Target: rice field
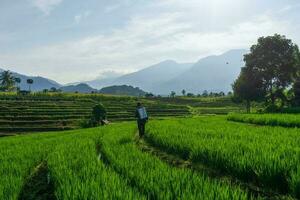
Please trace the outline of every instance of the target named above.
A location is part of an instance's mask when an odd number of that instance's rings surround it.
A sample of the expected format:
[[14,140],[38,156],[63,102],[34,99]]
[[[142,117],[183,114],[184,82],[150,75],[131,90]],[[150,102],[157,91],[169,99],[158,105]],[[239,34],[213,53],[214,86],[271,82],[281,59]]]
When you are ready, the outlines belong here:
[[226,118],[230,121],[241,122],[247,123],[260,125],[277,126],[287,127],[296,128],[294,127],[300,128],[300,115],[298,114],[231,114]]
[[[254,126],[250,124],[228,121],[226,116],[204,116],[184,118],[170,118],[162,120],[151,120],[147,126],[145,139],[138,139],[137,134],[136,124],[132,122],[117,123],[97,128],[31,134],[0,138],[0,199],[6,200],[25,199],[43,199],[40,194],[57,199],[295,199],[300,198],[300,137],[298,128],[292,128],[265,126]],[[168,155],[186,160],[192,166],[202,165],[206,170],[177,165],[175,161],[172,165],[163,158],[150,151],[143,151],[136,142],[144,141],[151,149],[165,153],[166,159],[172,159]],[[210,169],[218,172],[221,176],[211,176]]]
[[265,188],[269,188],[278,192],[300,198],[300,137],[298,129],[290,129],[279,127],[260,126],[260,127],[226,121],[226,117],[198,117],[200,118],[182,119],[176,119],[165,121],[154,121],[149,124],[147,131],[147,141],[153,145],[184,158],[189,159],[196,163],[198,162],[203,163],[226,174],[236,177],[247,182],[251,182]]

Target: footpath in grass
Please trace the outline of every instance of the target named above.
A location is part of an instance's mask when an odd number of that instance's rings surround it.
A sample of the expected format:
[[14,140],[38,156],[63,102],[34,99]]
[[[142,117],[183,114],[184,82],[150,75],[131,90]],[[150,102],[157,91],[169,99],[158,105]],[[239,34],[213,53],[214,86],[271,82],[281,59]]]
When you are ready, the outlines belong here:
[[131,186],[138,189],[140,193],[146,195],[148,199],[253,199],[254,197],[239,187],[226,184],[219,181],[212,180],[204,175],[198,174],[186,169],[178,169],[170,166],[154,156],[143,152],[138,149],[133,139],[135,131],[135,126],[132,124],[122,124],[107,128],[106,129],[105,133],[99,141],[100,151],[103,158],[108,164],[113,169],[123,177],[127,179]]
[[18,199],[23,200],[55,200],[56,198],[54,192],[54,185],[50,178],[49,173],[48,167],[46,162],[42,162],[36,167],[31,175],[26,179],[23,187],[19,195]]
[[231,121],[247,123],[255,124],[260,125],[274,126],[278,126],[296,128],[300,128],[300,114],[232,114],[228,115],[227,120]]
[[177,119],[161,121],[154,121],[150,122],[147,130],[146,140],[152,145],[172,154],[178,155],[185,159],[189,159],[194,163],[204,163],[205,165],[218,170],[225,174],[235,177],[246,182],[252,183],[262,188],[283,194],[293,196],[299,198],[300,184],[300,152],[299,148],[300,140],[300,136],[298,130],[294,129],[267,127],[255,127],[244,124],[228,123],[224,117],[199,117],[201,118],[181,119]]
[[24,188],[29,178],[33,173],[36,168],[47,156],[55,144],[56,137],[61,137],[70,133],[66,132],[59,134],[36,135],[26,136],[18,136],[1,138],[0,143],[0,197],[1,200],[12,199],[17,199],[19,195]]
[[102,134],[101,128],[95,128],[64,132],[37,134],[3,138],[0,141],[0,181],[0,200],[30,199],[144,199],[144,197],[129,187],[127,182],[123,180],[113,171],[105,167],[103,163],[98,160],[96,153],[96,141],[98,136]]

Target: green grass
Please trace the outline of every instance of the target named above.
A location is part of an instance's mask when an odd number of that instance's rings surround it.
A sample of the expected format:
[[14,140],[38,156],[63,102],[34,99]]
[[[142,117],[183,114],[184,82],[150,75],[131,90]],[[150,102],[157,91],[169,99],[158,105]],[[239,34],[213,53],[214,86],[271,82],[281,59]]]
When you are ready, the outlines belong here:
[[[174,168],[164,163],[157,158],[149,154],[141,152],[133,141],[133,137],[136,131],[134,123],[121,123],[105,127],[61,132],[45,133],[3,138],[0,141],[0,181],[0,199],[7,200],[13,200],[18,199],[22,191],[24,185],[30,181],[29,177],[40,163],[47,163],[47,170],[49,174],[49,179],[54,186],[54,194],[57,199],[250,199],[254,198],[246,191],[241,189],[237,186],[230,185],[225,182],[221,182],[216,179],[213,180],[200,173],[194,173],[189,170]],[[101,151],[101,160],[98,156]]]
[[290,127],[300,127],[300,114],[231,114],[226,118],[230,121],[241,122],[254,124],[261,125],[275,126]]
[[138,150],[133,140],[133,137],[135,133],[135,127],[131,124],[123,124],[112,127],[106,127],[106,134],[99,140],[102,154],[105,160],[119,173],[127,179],[135,187],[142,193],[146,195],[150,199],[247,199],[247,193],[243,191],[238,187],[222,184],[220,182],[211,180],[203,175],[193,173],[188,170],[173,168],[164,163],[157,158]]
[[261,187],[279,191],[280,193],[292,195],[299,198],[300,194],[300,135],[298,129],[289,129],[278,127],[258,127],[235,123],[226,121],[226,117],[198,117],[200,118],[180,119],[176,119],[161,121],[151,121],[147,129],[147,140],[152,144],[169,152],[179,155],[184,158],[188,158],[195,162],[200,162],[211,167],[219,170],[226,174],[236,177],[247,182],[255,183]]
[[57,142],[59,143],[47,159],[50,170],[51,177],[53,177],[55,187],[55,194],[58,199],[145,199],[142,194],[130,187],[128,182],[120,177],[112,170],[106,167],[102,161],[98,159],[98,156],[96,150],[96,142],[100,135],[105,134],[104,129],[90,129],[88,130],[82,130],[72,137],[64,138],[59,138]]

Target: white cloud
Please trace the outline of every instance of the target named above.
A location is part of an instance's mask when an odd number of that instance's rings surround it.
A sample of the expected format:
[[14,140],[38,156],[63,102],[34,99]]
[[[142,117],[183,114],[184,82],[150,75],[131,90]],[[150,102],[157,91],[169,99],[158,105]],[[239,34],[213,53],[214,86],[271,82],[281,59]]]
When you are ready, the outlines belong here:
[[116,4],[105,7],[104,10],[105,13],[110,13],[120,8],[121,7],[121,3],[117,4]]
[[52,9],[56,6],[60,4],[63,0],[32,0],[34,6],[35,6],[42,11],[45,15],[49,15]]
[[81,22],[83,20],[89,17],[91,13],[91,11],[86,11],[80,14],[75,16],[74,19],[75,23],[77,24]]

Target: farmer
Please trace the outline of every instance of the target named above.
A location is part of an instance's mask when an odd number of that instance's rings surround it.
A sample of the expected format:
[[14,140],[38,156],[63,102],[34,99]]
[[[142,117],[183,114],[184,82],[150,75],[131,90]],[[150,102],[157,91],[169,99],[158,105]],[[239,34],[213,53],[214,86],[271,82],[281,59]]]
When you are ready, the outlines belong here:
[[145,125],[148,119],[148,117],[145,107],[142,106],[141,103],[137,103],[137,106],[135,116],[137,119],[137,123],[139,131],[139,136],[142,137],[144,136],[145,132]]

